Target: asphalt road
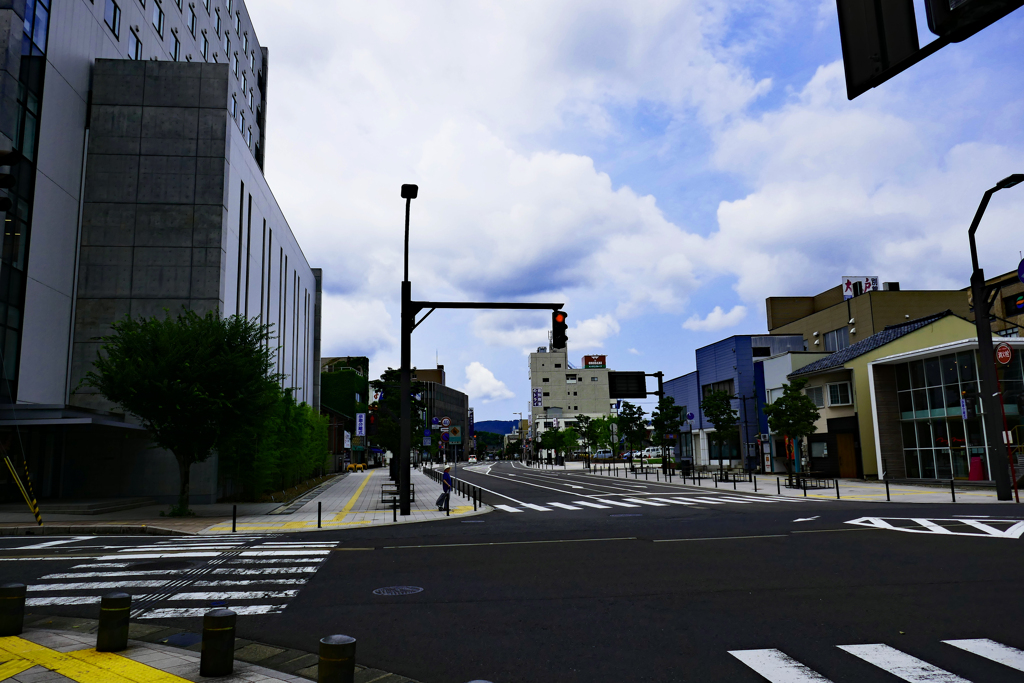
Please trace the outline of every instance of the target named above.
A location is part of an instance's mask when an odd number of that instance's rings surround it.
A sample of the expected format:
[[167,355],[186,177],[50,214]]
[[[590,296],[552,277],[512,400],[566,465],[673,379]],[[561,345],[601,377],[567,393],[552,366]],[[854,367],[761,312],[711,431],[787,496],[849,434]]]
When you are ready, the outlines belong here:
[[[92,538],[38,548],[49,539],[0,539],[2,579],[40,586],[123,580],[119,577],[81,576],[133,571],[147,562],[156,581],[163,565],[190,573],[188,588],[128,589],[150,610],[138,617],[199,631],[201,621],[184,608],[228,590],[228,606],[266,604],[269,612],[240,616],[238,636],[312,651],[321,636],[341,632],[358,638],[358,661],[429,683],[459,683],[480,678],[500,683],[562,681],[764,681],[755,668],[776,667],[767,680],[871,683],[902,680],[999,682],[1024,680],[1024,673],[962,648],[980,650],[977,643],[946,644],[942,641],[986,639],[1023,651],[1024,540],[1004,534],[1024,513],[1015,505],[905,505],[832,501],[791,501],[665,483],[611,481],[587,475],[529,471],[503,463],[460,470],[461,477],[488,490],[488,501],[508,508],[467,520],[237,539],[230,554],[217,549],[218,539]],[[30,611],[95,617],[96,604],[59,604],[62,597],[98,593],[96,588],[68,586],[35,594],[52,603],[30,607]],[[397,586],[423,588],[419,593],[377,596],[375,589]],[[193,603],[176,598],[173,590],[191,590]],[[872,527],[881,516],[900,530]],[[202,582],[224,584],[196,588],[195,571]]]

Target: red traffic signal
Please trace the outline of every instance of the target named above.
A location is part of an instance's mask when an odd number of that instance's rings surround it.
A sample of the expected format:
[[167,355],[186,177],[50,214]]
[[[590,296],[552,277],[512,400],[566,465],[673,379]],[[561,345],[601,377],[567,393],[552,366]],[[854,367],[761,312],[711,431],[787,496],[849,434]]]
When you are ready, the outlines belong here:
[[552,315],[552,349],[565,349],[567,345],[567,326],[566,319],[568,314],[563,311],[554,311]]

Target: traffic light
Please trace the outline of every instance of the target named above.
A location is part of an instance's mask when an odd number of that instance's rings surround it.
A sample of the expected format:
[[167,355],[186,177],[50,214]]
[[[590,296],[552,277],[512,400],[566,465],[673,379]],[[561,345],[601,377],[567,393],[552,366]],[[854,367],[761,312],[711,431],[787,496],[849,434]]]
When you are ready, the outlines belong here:
[[953,42],[959,42],[969,37],[1023,5],[1024,0],[926,0],[925,4],[929,29],[937,36],[949,38]]
[[555,311],[552,315],[552,349],[565,349],[567,345],[567,325],[566,320],[567,314],[563,311]]
[[[22,159],[21,154],[15,150],[8,150],[6,151],[0,151],[0,167],[12,167]],[[14,187],[17,179],[13,172],[13,168],[11,168],[5,173],[0,173],[0,188],[7,189]],[[0,197],[0,211],[5,212],[9,211],[12,206],[12,201],[8,196]]]

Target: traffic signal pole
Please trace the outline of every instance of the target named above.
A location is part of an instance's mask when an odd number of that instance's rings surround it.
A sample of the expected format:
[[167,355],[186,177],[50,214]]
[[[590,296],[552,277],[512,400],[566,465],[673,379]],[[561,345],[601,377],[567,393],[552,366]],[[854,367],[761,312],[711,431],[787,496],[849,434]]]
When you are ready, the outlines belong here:
[[[399,508],[402,516],[411,515],[410,477],[411,461],[411,334],[435,309],[546,310],[558,311],[565,304],[559,303],[454,302],[413,301],[411,297],[411,283],[409,279],[409,223],[411,200],[418,197],[418,185],[402,184],[401,195],[406,201],[404,253],[404,278],[401,291],[401,344],[400,399]],[[423,309],[430,309],[417,322],[416,317]]]

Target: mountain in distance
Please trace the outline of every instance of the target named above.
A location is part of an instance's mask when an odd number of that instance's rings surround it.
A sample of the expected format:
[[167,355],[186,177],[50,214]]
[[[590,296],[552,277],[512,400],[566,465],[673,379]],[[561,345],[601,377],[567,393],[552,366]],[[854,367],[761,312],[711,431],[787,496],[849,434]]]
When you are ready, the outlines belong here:
[[488,432],[503,435],[511,434],[513,429],[519,420],[488,420],[475,423],[474,427],[477,432]]

